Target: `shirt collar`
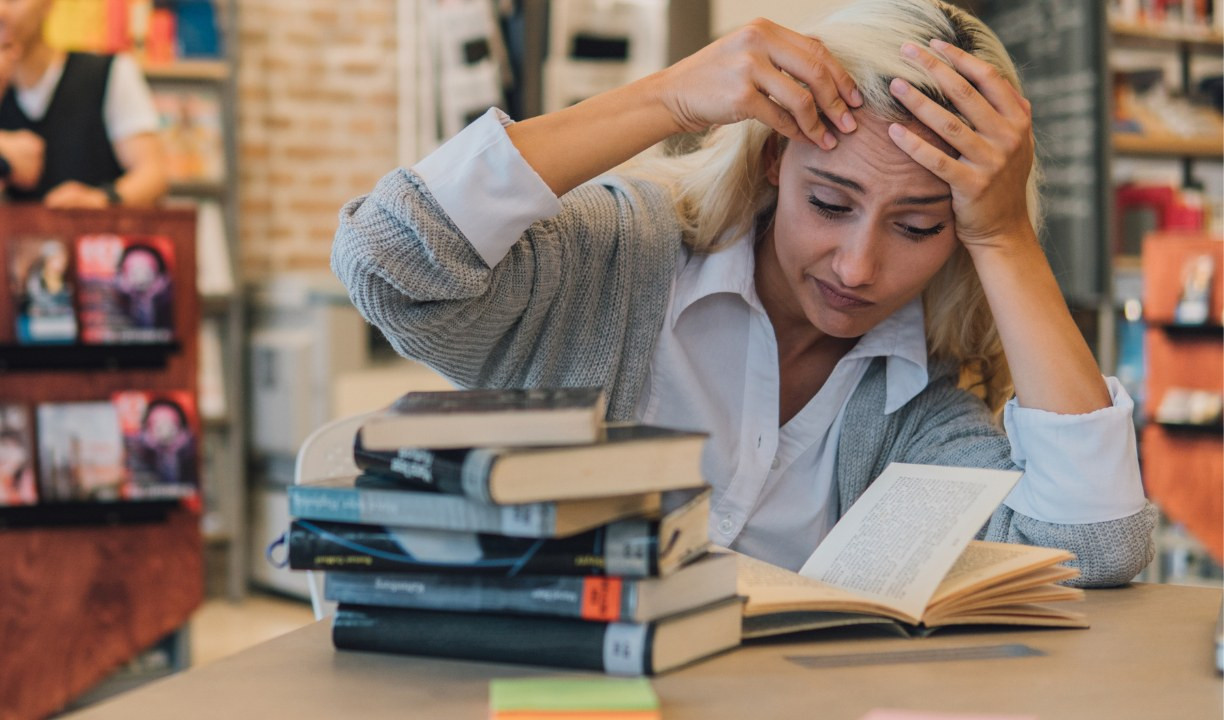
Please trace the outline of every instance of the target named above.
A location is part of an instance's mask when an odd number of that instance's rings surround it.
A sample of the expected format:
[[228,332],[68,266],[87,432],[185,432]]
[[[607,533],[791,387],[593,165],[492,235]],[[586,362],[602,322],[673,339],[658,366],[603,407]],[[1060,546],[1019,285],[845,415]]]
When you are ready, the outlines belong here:
[[[921,296],[906,304],[864,335],[844,359],[884,357],[887,361],[885,414],[890,414],[905,405],[926,387],[929,381],[924,315]],[[688,254],[688,258],[676,279],[674,301],[670,319],[673,330],[686,309],[705,297],[722,293],[737,295],[753,309],[765,312],[754,287],[754,255],[750,233],[720,251],[709,254]]]

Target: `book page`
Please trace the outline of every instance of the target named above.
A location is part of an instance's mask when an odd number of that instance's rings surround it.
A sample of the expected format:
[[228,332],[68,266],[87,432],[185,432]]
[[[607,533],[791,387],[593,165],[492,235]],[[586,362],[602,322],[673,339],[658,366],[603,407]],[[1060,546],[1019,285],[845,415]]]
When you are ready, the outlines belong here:
[[932,606],[942,601],[966,594],[985,585],[993,585],[1007,579],[1044,567],[1072,559],[1074,555],[1064,550],[1007,543],[972,541],[939,584],[935,593],[929,602]]
[[911,617],[920,618],[936,587],[1019,478],[1021,472],[893,463],[882,473],[846,513],[799,571],[805,575],[869,598]]
[[747,599],[743,612],[746,617],[772,613],[811,610],[835,612],[868,612],[884,610],[873,603],[855,594],[794,572],[742,554],[735,553],[737,561],[737,593]]

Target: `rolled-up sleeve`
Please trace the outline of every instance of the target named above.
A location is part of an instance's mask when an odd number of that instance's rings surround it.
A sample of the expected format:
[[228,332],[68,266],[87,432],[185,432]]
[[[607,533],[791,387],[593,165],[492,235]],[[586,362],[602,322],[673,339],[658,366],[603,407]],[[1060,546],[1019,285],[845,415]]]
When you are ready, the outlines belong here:
[[561,203],[534,169],[526,162],[504,129],[514,121],[496,107],[491,109],[414,166],[413,170],[422,178],[437,202],[488,266],[493,267],[505,257],[511,247],[534,222],[556,216],[562,209]]
[[1044,522],[1068,524],[1096,523],[1127,517],[1143,510],[1146,502],[1140,477],[1133,417],[1134,403],[1118,380],[1111,377],[1105,379],[1112,399],[1112,406],[1085,414],[1067,415],[1019,406],[1014,397],[1004,408],[1004,423],[1012,449],[1012,460],[1025,473],[1004,503],[1019,513]]

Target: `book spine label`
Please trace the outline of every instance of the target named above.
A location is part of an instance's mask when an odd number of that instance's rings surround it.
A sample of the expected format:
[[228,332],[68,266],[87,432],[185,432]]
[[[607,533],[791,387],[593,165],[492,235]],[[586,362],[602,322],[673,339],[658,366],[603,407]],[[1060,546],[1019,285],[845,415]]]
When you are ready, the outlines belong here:
[[489,486],[490,473],[498,456],[498,451],[485,448],[478,448],[469,452],[462,466],[461,477],[461,484],[462,492],[469,497],[485,503],[494,503]]
[[[292,569],[390,571],[441,573],[513,577],[521,575],[608,575],[608,561],[604,553],[611,544],[606,537],[614,524],[569,537],[545,540],[472,533],[450,533],[445,542],[439,542],[438,532],[427,530],[333,523],[298,519],[291,524],[289,535],[289,564]],[[636,538],[622,537],[621,541],[655,546],[654,529],[645,523],[638,523],[649,536]],[[652,572],[657,564],[649,563]]]
[[[610,636],[607,624],[570,619],[411,610],[340,605],[333,626],[333,643],[340,649],[381,652],[495,662],[523,663],[639,676],[649,671],[648,665],[640,660],[649,655],[649,649],[637,633],[622,629]],[[608,666],[606,658],[613,658],[613,666]],[[615,649],[609,649],[609,642],[615,643]]]
[[651,528],[651,523],[638,520],[628,520],[607,525],[607,544],[605,548],[605,556],[607,565],[606,574],[634,577],[647,576],[657,574],[657,565],[653,562],[657,557],[657,543],[652,541],[658,536]]
[[541,615],[609,622],[619,620],[627,615],[627,609],[622,606],[622,587],[628,583],[617,577],[578,577],[528,576],[505,578],[419,573],[366,573],[337,571],[327,573],[325,581],[326,600],[342,603],[431,610]]
[[548,537],[555,530],[555,506],[549,502],[509,506],[485,505],[460,496],[391,490],[295,485],[288,488],[289,512],[293,517],[340,522],[407,526],[458,531],[498,533],[519,537]]
[[617,675],[633,675],[650,674],[650,669],[646,661],[649,625],[626,623],[609,623],[604,636],[603,651],[603,664],[606,673]]

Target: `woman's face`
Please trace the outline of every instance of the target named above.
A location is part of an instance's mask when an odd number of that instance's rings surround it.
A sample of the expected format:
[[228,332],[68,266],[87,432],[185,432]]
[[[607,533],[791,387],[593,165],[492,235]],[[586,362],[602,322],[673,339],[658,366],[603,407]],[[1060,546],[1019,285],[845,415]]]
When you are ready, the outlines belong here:
[[[858,131],[840,136],[837,148],[827,152],[808,142],[790,142],[770,171],[770,178],[780,189],[771,232],[777,271],[790,293],[781,293],[784,312],[804,318],[823,333],[844,339],[861,336],[919,294],[957,247],[949,186],[898,149],[887,135],[887,122],[860,116]],[[934,136],[926,129],[912,124],[928,141]]]
[[131,252],[124,260],[120,268],[121,280],[126,287],[142,290],[151,286],[158,276],[159,270],[156,259],[148,252],[139,250]]

